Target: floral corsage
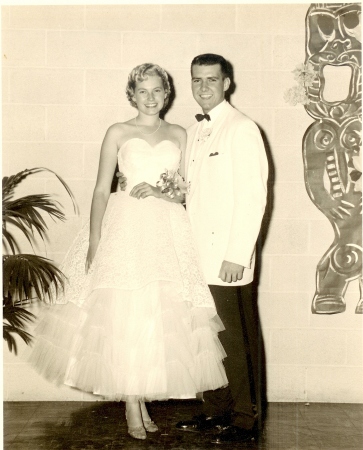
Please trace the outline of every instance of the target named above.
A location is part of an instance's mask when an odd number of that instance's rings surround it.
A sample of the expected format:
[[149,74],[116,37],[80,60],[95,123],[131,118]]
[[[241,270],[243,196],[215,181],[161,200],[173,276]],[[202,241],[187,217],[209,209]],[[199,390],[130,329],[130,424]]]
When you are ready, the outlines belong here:
[[198,137],[198,141],[201,142],[206,142],[209,138],[212,132],[212,128],[205,128],[203,129],[202,129]]
[[174,198],[175,196],[180,197],[181,195],[189,193],[190,186],[184,180],[178,172],[166,169],[165,172],[160,175],[160,180],[156,182],[156,186],[160,189],[162,194],[166,195],[171,198]]

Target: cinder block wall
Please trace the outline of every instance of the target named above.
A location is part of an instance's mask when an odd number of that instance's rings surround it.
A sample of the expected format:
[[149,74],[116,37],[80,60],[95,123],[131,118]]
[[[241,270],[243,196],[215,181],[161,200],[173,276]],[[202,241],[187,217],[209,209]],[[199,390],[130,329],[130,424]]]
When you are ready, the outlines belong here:
[[[80,215],[74,214],[70,200],[52,175],[45,173],[26,179],[19,188],[18,194],[48,192],[63,204],[68,218],[65,223],[50,223],[49,241],[38,245],[37,252],[60,262],[78,231],[88,218],[92,193],[96,176],[100,145],[109,124],[131,118],[135,113],[126,100],[124,90],[128,73],[136,64],[152,61],[168,69],[175,85],[176,99],[165,120],[188,127],[193,121],[193,115],[199,110],[190,93],[189,66],[194,55],[206,52],[220,53],[233,63],[236,87],[231,103],[255,120],[265,134],[271,161],[269,227],[263,251],[260,285],[259,306],[267,358],[268,394],[269,401],[363,402],[362,335],[362,316],[353,314],[359,295],[357,283],[352,283],[347,294],[347,312],[333,316],[311,315],[310,306],[315,287],[315,266],[333,239],[333,232],[328,222],[309,200],[304,187],[301,148],[303,134],[312,121],[301,106],[288,106],[283,99],[283,92],[294,84],[292,70],[305,59],[305,20],[308,4],[238,4],[208,5],[23,6],[2,6],[3,175],[10,175],[26,168],[44,166],[54,170],[68,182],[78,201]],[[65,387],[57,388],[44,381],[19,357],[13,356],[4,346],[4,400],[87,400],[93,397]],[[41,314],[36,304],[34,312]]]

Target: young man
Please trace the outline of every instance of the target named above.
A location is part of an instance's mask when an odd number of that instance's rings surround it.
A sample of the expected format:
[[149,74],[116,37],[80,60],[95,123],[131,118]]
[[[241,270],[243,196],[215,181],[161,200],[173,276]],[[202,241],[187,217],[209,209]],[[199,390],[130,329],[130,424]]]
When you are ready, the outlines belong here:
[[[202,414],[190,420],[177,423],[177,428],[186,431],[205,431],[217,428],[222,430],[211,442],[219,444],[251,440],[255,436],[256,414],[254,403],[258,402],[258,393],[252,392],[258,388],[258,328],[255,317],[251,284],[253,277],[255,258],[255,246],[259,233],[266,202],[268,167],[264,145],[258,128],[254,122],[233,107],[224,98],[232,82],[228,62],[221,55],[205,54],[194,58],[191,65],[191,82],[193,96],[204,112],[196,116],[198,121],[189,128],[186,155],[186,178],[190,185],[190,192],[186,197],[186,207],[201,260],[202,268],[225,328],[219,335],[227,355],[224,361],[229,384],[226,388],[204,392]],[[250,357],[253,369],[250,374],[247,351],[251,353]]]

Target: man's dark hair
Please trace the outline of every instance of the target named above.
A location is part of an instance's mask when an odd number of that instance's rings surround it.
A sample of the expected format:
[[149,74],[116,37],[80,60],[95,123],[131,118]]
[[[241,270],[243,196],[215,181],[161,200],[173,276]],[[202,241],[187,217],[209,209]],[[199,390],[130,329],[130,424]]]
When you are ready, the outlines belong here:
[[231,78],[230,64],[226,61],[224,57],[220,55],[209,53],[205,54],[199,55],[193,59],[191,65],[192,69],[193,65],[208,66],[218,64],[220,65],[223,78],[227,78],[225,77]]

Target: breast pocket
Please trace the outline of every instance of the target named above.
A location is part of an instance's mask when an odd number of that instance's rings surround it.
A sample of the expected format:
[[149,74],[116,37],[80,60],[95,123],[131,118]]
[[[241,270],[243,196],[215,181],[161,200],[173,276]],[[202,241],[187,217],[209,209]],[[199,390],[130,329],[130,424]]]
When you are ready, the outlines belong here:
[[224,167],[226,163],[226,157],[225,153],[217,150],[215,151],[209,151],[207,158],[206,164],[207,164],[209,168],[212,168],[220,166]]

